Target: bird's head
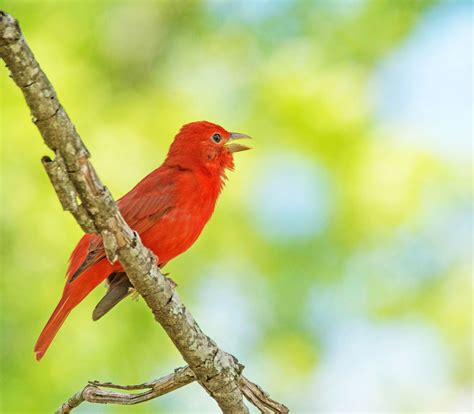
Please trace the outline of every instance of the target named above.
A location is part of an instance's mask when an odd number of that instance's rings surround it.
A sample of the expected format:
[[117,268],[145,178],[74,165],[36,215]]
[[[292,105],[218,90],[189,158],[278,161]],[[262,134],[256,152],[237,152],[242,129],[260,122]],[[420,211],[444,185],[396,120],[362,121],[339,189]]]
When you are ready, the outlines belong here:
[[234,141],[251,137],[241,133],[229,132],[219,125],[204,121],[200,121],[187,124],[182,127],[176,136],[170,148],[166,161],[168,165],[173,164],[192,169],[198,168],[206,170],[211,173],[222,173],[226,169],[233,169],[234,165],[233,160],[233,153],[251,149]]

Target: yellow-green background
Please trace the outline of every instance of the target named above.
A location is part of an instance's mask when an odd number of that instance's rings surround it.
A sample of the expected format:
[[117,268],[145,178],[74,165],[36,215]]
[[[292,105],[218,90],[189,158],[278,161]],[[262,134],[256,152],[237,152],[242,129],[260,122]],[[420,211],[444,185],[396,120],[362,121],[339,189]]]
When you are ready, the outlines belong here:
[[[167,267],[179,287],[179,293],[205,331],[246,365],[246,374],[297,412],[470,412],[472,408],[471,304],[472,238],[471,124],[472,96],[472,9],[469,1],[291,1],[35,2],[4,0],[1,7],[18,18],[28,41],[91,152],[94,166],[116,197],[161,163],[174,134],[186,122],[205,119],[254,136],[253,151],[236,155],[236,165],[212,219],[195,246]],[[142,302],[128,300],[96,324],[91,321],[91,310],[104,291],[99,287],[71,314],[42,362],[36,364],[32,350],[35,340],[59,298],[68,256],[82,232],[70,216],[62,211],[39,161],[46,151],[20,93],[3,67],[0,71],[1,99],[1,407],[1,413],[48,413],[91,379],[134,384],[164,375],[184,363]],[[138,407],[81,405],[77,413],[216,412],[216,407],[199,386],[193,385]]]

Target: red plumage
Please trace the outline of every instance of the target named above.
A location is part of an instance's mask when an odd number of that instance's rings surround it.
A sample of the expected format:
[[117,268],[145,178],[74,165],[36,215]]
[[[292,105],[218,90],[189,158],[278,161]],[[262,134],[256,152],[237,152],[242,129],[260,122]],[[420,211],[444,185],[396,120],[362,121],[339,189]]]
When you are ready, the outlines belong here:
[[[165,264],[188,249],[196,240],[213,213],[217,199],[223,187],[226,169],[233,169],[233,152],[245,150],[249,147],[229,142],[235,139],[248,138],[246,135],[227,132],[224,128],[212,123],[201,121],[185,125],[175,137],[164,163],[141,181],[129,192],[118,201],[119,209],[130,227],[139,233],[143,243],[155,253],[161,266]],[[66,275],[67,279],[61,299],[40,335],[35,346],[36,359],[40,360],[70,312],[77,305],[98,285],[110,275],[123,270],[119,262],[111,264],[105,256],[101,238],[98,234],[85,234],[71,254]]]

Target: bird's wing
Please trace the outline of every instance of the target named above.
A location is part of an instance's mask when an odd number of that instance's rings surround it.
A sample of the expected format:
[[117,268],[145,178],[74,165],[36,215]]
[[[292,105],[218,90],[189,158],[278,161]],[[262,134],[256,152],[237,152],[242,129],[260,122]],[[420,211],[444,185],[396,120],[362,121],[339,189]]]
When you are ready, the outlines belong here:
[[[142,235],[153,225],[172,210],[175,205],[175,182],[172,174],[167,174],[166,170],[159,174],[160,170],[157,170],[145,178],[135,187],[118,201],[119,210],[130,227],[141,235]],[[87,234],[81,240],[72,254],[70,260],[70,264],[67,273],[69,283],[76,279],[83,271],[106,257],[102,242],[102,238],[96,234]]]

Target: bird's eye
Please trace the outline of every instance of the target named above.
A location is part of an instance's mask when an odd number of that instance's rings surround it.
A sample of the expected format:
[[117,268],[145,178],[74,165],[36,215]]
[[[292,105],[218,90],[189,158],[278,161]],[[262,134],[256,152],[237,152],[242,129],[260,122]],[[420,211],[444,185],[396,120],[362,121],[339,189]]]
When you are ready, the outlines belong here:
[[220,142],[222,138],[220,134],[218,133],[214,133],[216,134],[213,134],[211,138],[212,138],[212,139],[215,143],[219,143]]

